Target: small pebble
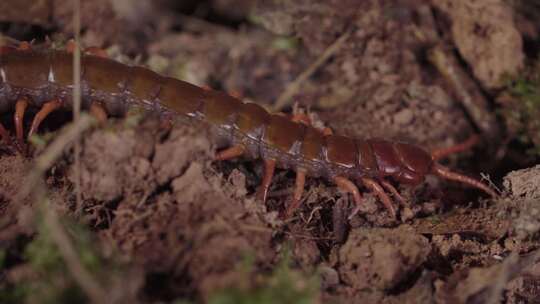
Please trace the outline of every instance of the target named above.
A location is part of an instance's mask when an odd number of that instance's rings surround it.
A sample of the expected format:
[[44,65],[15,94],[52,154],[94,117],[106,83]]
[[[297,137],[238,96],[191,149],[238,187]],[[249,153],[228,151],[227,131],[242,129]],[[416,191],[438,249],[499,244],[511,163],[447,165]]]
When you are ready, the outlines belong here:
[[413,118],[413,114],[411,110],[409,109],[404,109],[394,115],[394,119],[397,124],[402,125],[406,125],[412,122]]

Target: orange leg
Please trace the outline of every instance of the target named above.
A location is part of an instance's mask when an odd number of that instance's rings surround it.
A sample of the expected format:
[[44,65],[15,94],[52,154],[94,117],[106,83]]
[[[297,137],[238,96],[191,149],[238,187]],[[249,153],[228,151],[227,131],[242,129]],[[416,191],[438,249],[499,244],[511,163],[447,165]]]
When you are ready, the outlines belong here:
[[486,185],[479,181],[473,178],[453,172],[444,166],[439,164],[435,163],[432,168],[432,173],[445,179],[446,179],[462,183],[481,190],[493,197],[498,197],[498,194]]
[[218,161],[232,159],[241,156],[245,151],[245,147],[242,145],[236,145],[231,147],[230,147],[216,153],[215,160],[220,160]]
[[450,147],[439,149],[437,149],[431,152],[431,155],[433,160],[437,160],[443,158],[444,158],[452,154],[461,152],[469,149],[473,147],[478,142],[480,138],[478,135],[474,134],[470,138],[463,142]]
[[98,101],[95,101],[91,102],[89,111],[92,116],[100,123],[102,124],[106,122],[107,118],[107,113],[104,106],[102,102]]
[[273,177],[276,165],[276,160],[274,159],[265,159],[264,161],[265,169],[264,173],[263,180],[257,194],[258,197],[262,199],[263,202],[266,202],[267,197],[272,178]]
[[226,92],[231,96],[241,100],[244,99],[244,94],[239,90],[234,90],[233,88],[233,90]]
[[[105,50],[102,49],[97,47],[89,47],[85,49],[82,51],[86,54],[104,58],[108,58],[109,57]],[[73,53],[78,46],[77,45],[74,40],[69,40],[66,44],[65,48],[68,53]]]
[[305,169],[301,168],[297,168],[296,178],[295,185],[295,190],[293,195],[291,204],[288,206],[286,210],[282,216],[282,218],[286,219],[293,215],[296,210],[300,207],[302,194],[304,189],[305,181],[307,172]]
[[394,186],[387,181],[383,180],[380,180],[381,185],[393,195],[399,202],[402,206],[409,206],[408,202],[404,199]]
[[301,123],[306,125],[311,126],[311,120],[308,116],[308,115],[301,113],[296,113],[292,115],[291,119],[292,121]]
[[396,212],[391,200],[389,196],[385,193],[383,188],[374,180],[370,178],[361,178],[362,182],[376,194],[379,198],[385,207],[389,212],[393,218],[396,218]]
[[[306,170],[298,168],[297,171],[295,190],[292,202],[286,210],[284,214],[283,218],[287,218],[291,216],[299,207],[301,203],[301,198],[304,188],[306,176]],[[293,109],[293,113],[290,119],[294,122],[298,122],[306,125],[307,127],[312,125],[310,117],[306,114],[300,111],[296,103]],[[328,128],[318,130],[325,135],[329,135],[334,134],[332,130]]]
[[349,220],[350,219],[356,215],[359,211],[362,203],[362,197],[357,187],[353,182],[348,179],[344,177],[338,176],[337,176],[333,178],[334,183],[338,186],[339,189],[347,193],[353,194],[352,195],[355,202],[356,206],[353,210],[349,216]]
[[14,117],[14,122],[16,129],[16,137],[20,144],[21,143],[22,143],[24,139],[24,132],[23,128],[24,116],[26,110],[28,106],[28,99],[23,97],[19,99],[16,103]]
[[[308,126],[312,126],[312,123],[311,119],[308,114],[304,113],[303,111],[299,109],[299,108],[296,102],[293,108],[293,112],[292,115],[290,119],[294,122],[298,122]],[[323,127],[325,128],[317,128],[322,134],[327,136],[333,134],[333,131],[329,128],[327,127]]]
[[[293,114],[291,120],[295,122],[298,122],[304,124],[308,126],[311,126],[311,120],[307,114],[300,113],[298,114]],[[332,129],[328,128],[329,127],[325,127],[321,129],[316,129],[318,130],[324,135],[329,136],[327,135],[332,135],[333,133]]]
[[26,41],[22,41],[17,48],[18,50],[25,51],[30,51],[31,49],[31,45],[30,43]]
[[28,138],[32,136],[37,130],[42,121],[52,112],[56,110],[62,106],[62,101],[58,99],[56,99],[45,103],[40,110],[35,116],[28,134]]

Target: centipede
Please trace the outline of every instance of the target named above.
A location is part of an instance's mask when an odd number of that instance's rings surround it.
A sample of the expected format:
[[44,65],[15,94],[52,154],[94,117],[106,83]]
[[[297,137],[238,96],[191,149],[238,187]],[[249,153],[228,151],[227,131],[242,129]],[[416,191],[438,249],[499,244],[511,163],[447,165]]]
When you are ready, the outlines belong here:
[[[395,199],[399,202],[405,200],[396,188],[395,184],[419,185],[429,174],[480,190],[493,198],[499,195],[480,180],[452,171],[437,161],[442,158],[469,148],[479,137],[474,136],[468,141],[453,147],[430,152],[420,146],[405,142],[374,138],[363,139],[344,136],[316,128],[302,115],[284,115],[280,113],[271,113],[258,104],[245,102],[226,93],[199,87],[177,79],[161,75],[145,67],[124,64],[108,58],[100,49],[83,49],[80,70],[82,107],[102,122],[109,117],[122,117],[131,109],[136,108],[159,115],[165,120],[190,122],[201,122],[209,126],[216,147],[215,160],[222,161],[244,156],[254,159],[262,159],[264,166],[262,181],[255,195],[265,203],[276,167],[296,172],[294,191],[282,214],[285,219],[292,216],[300,207],[307,177],[322,177],[333,183],[342,191],[352,196],[355,205],[349,217],[356,215],[361,209],[365,197],[358,187],[368,189],[377,197],[392,218],[396,217]],[[5,144],[25,142],[26,138],[37,132],[40,126],[50,113],[61,109],[69,111],[72,107],[74,80],[72,46],[59,50],[48,47],[34,47],[27,43],[15,45],[0,46],[0,113],[13,112],[14,136],[0,122],[0,136]],[[30,107],[37,111],[26,134],[23,125],[24,115]]]

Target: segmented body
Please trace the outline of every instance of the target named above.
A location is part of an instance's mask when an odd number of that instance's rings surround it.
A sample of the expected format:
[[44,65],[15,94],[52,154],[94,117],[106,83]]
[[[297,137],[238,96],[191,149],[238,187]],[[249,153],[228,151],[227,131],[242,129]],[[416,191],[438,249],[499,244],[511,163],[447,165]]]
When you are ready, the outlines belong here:
[[[357,180],[363,178],[375,180],[391,177],[397,181],[415,184],[421,182],[426,174],[431,173],[434,162],[431,155],[422,148],[405,143],[374,139],[355,139],[338,135],[326,135],[311,126],[293,121],[282,115],[269,113],[257,104],[245,103],[224,93],[204,89],[176,79],[162,76],[146,68],[125,65],[109,59],[88,55],[84,55],[81,61],[81,89],[83,108],[88,108],[92,102],[99,101],[109,115],[121,116],[129,109],[135,107],[158,113],[164,116],[203,121],[210,125],[220,146],[241,146],[245,148],[245,152],[256,158],[271,159],[280,167],[306,171],[309,176],[344,177]],[[60,100],[61,106],[70,109],[73,89],[73,67],[72,53],[55,50],[24,50],[3,47],[0,52],[0,112],[14,111],[15,101],[23,97],[27,99],[30,106],[41,107],[50,100]]]
[[[380,140],[359,140],[337,135],[325,136],[314,128],[288,119],[282,115],[270,114],[257,104],[245,103],[224,93],[206,90],[177,79],[161,76],[148,69],[121,64],[115,61],[94,56],[84,56],[81,63],[83,107],[88,108],[90,101],[100,100],[110,115],[123,115],[130,107],[138,107],[165,115],[181,115],[187,118],[206,121],[219,132],[221,144],[243,143],[251,156],[258,158],[275,158],[282,167],[289,168],[304,167],[311,175],[324,176],[343,175],[352,177],[392,175],[403,181],[417,172],[423,175],[429,171],[430,155],[423,150],[411,145]],[[62,98],[65,109],[70,109],[73,82],[72,55],[62,51],[46,51],[40,52],[14,50],[0,57],[0,111],[13,111],[15,101],[21,96],[28,96],[31,106],[40,107],[47,101],[56,98]]]

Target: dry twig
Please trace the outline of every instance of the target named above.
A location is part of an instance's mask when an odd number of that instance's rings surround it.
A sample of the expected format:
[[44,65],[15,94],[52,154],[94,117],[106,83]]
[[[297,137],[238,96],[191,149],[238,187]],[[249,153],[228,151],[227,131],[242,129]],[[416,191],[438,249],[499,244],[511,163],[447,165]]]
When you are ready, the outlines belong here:
[[34,162],[34,168],[28,175],[25,181],[15,199],[15,202],[20,201],[29,195],[42,177],[43,175],[58,158],[66,148],[72,144],[75,140],[79,138],[80,134],[91,127],[95,119],[85,114],[80,117],[78,121],[72,123],[66,126],[61,133],[49,146]]
[[[80,118],[81,106],[81,51],[79,47],[75,47],[73,54],[73,76],[74,80],[73,93],[73,119],[76,123]],[[80,151],[81,153],[80,141],[76,138],[74,149],[74,165],[76,204],[76,215],[80,215],[82,206],[82,196],[80,188],[81,171],[80,168]],[[75,42],[77,46],[80,46],[80,28],[81,30],[80,0],[73,0],[74,8],[74,14],[73,21],[75,37]]]
[[[93,303],[107,303],[107,293],[94,278],[90,272],[84,267],[69,237],[60,222],[57,213],[47,200],[43,200],[42,209],[44,217],[44,221],[46,226],[50,232],[50,236],[57,247],[70,272],[77,283],[87,295]],[[45,194],[43,188],[41,187],[42,190],[38,192],[42,198]]]
[[419,39],[425,42],[433,45],[428,54],[428,59],[437,69],[453,89],[453,91],[458,99],[472,119],[474,124],[486,135],[492,138],[499,134],[499,128],[496,118],[491,111],[487,100],[476,83],[472,78],[463,68],[454,54],[445,48],[442,40],[436,30],[436,26],[432,11],[427,4],[418,9],[424,24],[422,30],[416,33]]
[[299,90],[302,84],[317,71],[317,69],[339,50],[344,43],[349,37],[352,31],[347,31],[342,35],[324,51],[316,61],[314,62],[291,83],[287,87],[283,93],[279,96],[276,102],[273,107],[274,112],[279,112],[284,108],[291,103],[292,98]]

